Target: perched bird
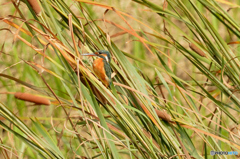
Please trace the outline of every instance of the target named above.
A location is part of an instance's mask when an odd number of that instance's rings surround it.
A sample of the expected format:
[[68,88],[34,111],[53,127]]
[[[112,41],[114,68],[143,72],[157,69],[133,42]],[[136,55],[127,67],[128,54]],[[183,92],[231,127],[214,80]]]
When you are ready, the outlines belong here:
[[111,70],[110,63],[111,57],[109,52],[105,50],[100,50],[94,53],[81,54],[84,56],[96,56],[100,57],[93,61],[93,70],[97,76],[102,82],[106,87],[109,87],[111,83]]

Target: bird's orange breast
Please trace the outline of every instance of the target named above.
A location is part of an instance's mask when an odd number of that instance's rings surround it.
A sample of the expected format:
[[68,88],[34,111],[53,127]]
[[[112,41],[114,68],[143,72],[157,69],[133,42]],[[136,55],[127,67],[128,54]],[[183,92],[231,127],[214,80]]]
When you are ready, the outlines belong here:
[[94,59],[93,66],[93,70],[97,76],[104,84],[104,85],[108,87],[109,83],[109,81],[104,68],[104,63],[102,58],[100,58],[95,60]]

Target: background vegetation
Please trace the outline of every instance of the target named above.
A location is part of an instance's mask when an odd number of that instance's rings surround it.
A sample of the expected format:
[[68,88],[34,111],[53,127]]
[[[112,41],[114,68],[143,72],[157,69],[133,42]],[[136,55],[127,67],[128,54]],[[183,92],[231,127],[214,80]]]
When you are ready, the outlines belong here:
[[[33,1],[2,1],[0,7],[0,36],[0,55],[1,59],[0,72],[0,123],[1,127],[0,150],[1,158],[212,158],[209,151],[235,151],[240,154],[240,129],[239,125],[240,109],[240,101],[239,97],[240,79],[239,40],[240,36],[239,13],[240,2],[236,0],[227,1],[223,0],[168,0],[164,1],[144,0],[120,1],[116,0],[96,1],[79,0],[73,1],[49,0]],[[110,88],[106,88],[95,75],[91,65],[94,58],[81,57],[81,53],[92,52],[105,49],[111,52],[112,58],[111,63],[113,84]],[[239,155],[215,155],[214,158],[237,158]],[[17,92],[29,93],[24,100],[20,100]],[[41,100],[36,102],[37,98]]]

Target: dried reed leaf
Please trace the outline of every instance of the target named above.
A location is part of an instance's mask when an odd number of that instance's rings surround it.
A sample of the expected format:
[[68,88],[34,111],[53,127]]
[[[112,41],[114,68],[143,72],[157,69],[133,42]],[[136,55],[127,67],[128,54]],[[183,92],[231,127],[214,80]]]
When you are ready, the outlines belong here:
[[240,41],[235,41],[227,43],[229,45],[236,44],[240,44]]

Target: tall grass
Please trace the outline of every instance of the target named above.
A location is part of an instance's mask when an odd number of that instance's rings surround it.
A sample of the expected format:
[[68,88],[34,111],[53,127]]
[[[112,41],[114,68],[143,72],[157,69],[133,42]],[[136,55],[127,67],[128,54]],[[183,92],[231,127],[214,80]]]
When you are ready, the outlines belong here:
[[[211,158],[210,151],[240,151],[239,138],[239,111],[240,103],[238,90],[240,81],[239,76],[240,71],[239,67],[238,50],[231,46],[239,44],[239,25],[236,17],[223,6],[236,7],[232,10],[237,12],[239,5],[231,2],[212,0],[208,1],[202,0],[168,0],[161,4],[156,2],[144,0],[133,0],[128,7],[112,0],[112,5],[102,2],[80,0],[76,1],[44,0],[40,1],[30,1],[24,0],[18,4],[14,2],[3,4],[14,7],[14,11],[0,17],[2,27],[1,31],[7,37],[12,37],[12,42],[2,41],[2,57],[5,61],[1,67],[2,100],[0,107],[2,133],[1,144],[1,154],[6,158],[135,158]],[[108,50],[112,56],[111,64],[113,85],[107,89],[93,72],[92,65],[93,58],[84,58],[81,54],[98,50]],[[16,92],[24,92],[27,97],[15,99]],[[42,98],[47,102],[51,101],[51,106],[39,105]],[[219,158],[226,158],[230,156],[215,155]],[[140,12],[136,16],[134,12]]]

